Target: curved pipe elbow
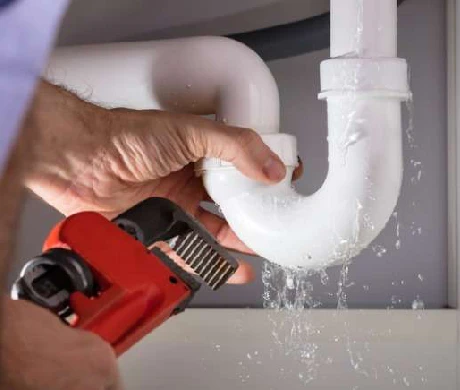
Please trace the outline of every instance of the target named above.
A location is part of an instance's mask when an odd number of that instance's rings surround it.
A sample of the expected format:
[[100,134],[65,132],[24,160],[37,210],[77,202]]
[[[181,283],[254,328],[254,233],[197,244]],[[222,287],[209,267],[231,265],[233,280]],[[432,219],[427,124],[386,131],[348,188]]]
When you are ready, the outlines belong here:
[[371,243],[384,227],[391,216],[396,205],[402,181],[402,144],[399,101],[373,99],[345,98],[329,100],[329,173],[323,185],[312,197],[302,197],[291,186],[290,175],[293,169],[289,169],[288,177],[275,186],[266,186],[253,182],[234,170],[211,170],[204,173],[205,186],[212,197],[220,206],[231,227],[244,242],[259,255],[285,266],[301,266],[316,269],[348,261]]
[[152,68],[153,72],[152,83],[155,87],[155,93],[161,106],[169,110],[187,112],[201,115],[216,114],[216,120],[235,126],[252,128],[261,134],[277,133],[279,129],[279,97],[277,85],[271,73],[260,57],[245,45],[229,39],[220,37],[199,37],[168,42],[160,47]]

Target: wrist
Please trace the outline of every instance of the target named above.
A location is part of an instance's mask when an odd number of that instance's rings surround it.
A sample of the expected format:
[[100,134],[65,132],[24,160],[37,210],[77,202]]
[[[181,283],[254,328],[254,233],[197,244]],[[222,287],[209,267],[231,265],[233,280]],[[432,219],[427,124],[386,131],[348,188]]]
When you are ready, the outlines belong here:
[[105,145],[108,137],[108,111],[102,108],[84,101],[66,90],[49,84],[45,82],[41,82],[26,122],[30,134],[32,134],[33,140],[31,151],[33,163],[26,177],[27,186],[40,194],[42,185],[59,188],[67,185],[74,180],[81,170],[85,170],[87,166],[92,164],[100,151],[101,145]]

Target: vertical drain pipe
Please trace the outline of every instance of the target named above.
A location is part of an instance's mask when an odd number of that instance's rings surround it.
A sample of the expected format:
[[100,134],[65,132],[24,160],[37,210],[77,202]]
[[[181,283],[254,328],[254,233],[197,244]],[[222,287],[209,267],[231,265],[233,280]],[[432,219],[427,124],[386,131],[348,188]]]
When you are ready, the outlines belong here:
[[334,58],[338,57],[351,56],[363,58],[393,58],[397,56],[397,0],[331,0],[331,33],[330,56]]
[[291,188],[288,179],[276,186],[253,186],[237,172],[208,170],[204,175],[205,186],[218,204],[237,235],[257,253],[272,261],[285,266],[301,266],[317,269],[348,261],[371,243],[383,229],[390,218],[397,203],[401,187],[403,166],[402,153],[401,102],[410,98],[407,76],[407,65],[405,60],[397,58],[397,0],[331,0],[331,59],[321,63],[321,91],[319,98],[328,101],[329,150],[329,171],[325,182],[319,191],[308,198],[300,196]]

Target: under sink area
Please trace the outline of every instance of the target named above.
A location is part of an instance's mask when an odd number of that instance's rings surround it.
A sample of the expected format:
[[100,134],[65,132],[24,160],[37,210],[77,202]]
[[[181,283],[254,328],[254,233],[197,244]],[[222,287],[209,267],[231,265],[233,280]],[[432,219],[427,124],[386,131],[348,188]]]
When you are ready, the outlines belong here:
[[182,0],[137,0],[133,1],[117,0],[78,0],[72,2],[63,24],[59,41],[61,45],[97,43],[129,40],[133,41],[172,38],[195,35],[224,35],[245,32],[293,22],[317,16],[329,11],[329,0],[271,0],[229,1],[197,0],[192,3]]
[[[164,324],[119,358],[126,390],[217,389],[341,389],[358,390],[383,389],[439,389],[454,390],[460,388],[459,292],[458,215],[458,163],[460,124],[455,113],[460,110],[459,55],[460,3],[455,0],[406,0],[399,7],[398,54],[411,64],[411,85],[415,101],[404,114],[404,164],[405,174],[396,211],[379,237],[353,261],[344,280],[342,267],[331,267],[325,275],[311,279],[313,299],[321,303],[314,309],[281,311],[264,309],[263,259],[242,255],[255,268],[255,282],[244,286],[227,286],[216,292],[204,289],[197,294],[192,307]],[[329,0],[253,0],[249,1],[201,0],[74,0],[64,21],[58,42],[60,47],[97,43],[145,41],[202,35],[233,35],[323,16],[329,12]],[[295,186],[304,194],[312,194],[320,187],[328,171],[327,148],[327,106],[316,98],[320,90],[319,63],[329,57],[329,48],[267,62],[280,90],[282,131],[296,135],[307,174]],[[30,195],[23,215],[16,273],[25,261],[36,254],[49,230],[62,216]],[[337,310],[340,294],[345,294],[347,310]],[[410,137],[415,137],[416,148],[410,145]],[[422,307],[413,307],[415,302],[422,302]]]

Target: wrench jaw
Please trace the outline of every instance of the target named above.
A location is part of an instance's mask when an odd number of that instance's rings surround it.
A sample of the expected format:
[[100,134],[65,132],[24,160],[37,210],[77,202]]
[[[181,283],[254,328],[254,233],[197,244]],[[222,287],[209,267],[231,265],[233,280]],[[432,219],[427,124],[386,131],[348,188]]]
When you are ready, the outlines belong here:
[[193,269],[196,274],[213,290],[219,289],[236,271],[236,267],[233,262],[228,260],[228,256],[213,248],[199,231],[193,230],[186,234],[169,241],[169,245],[176,253],[179,257],[183,259],[188,266]]
[[145,245],[150,248],[158,241],[165,241],[176,253],[195,273],[201,280],[213,290],[219,289],[237,270],[238,264],[235,258],[215,240],[201,224],[174,203],[164,198],[149,198],[114,219],[114,223]]

